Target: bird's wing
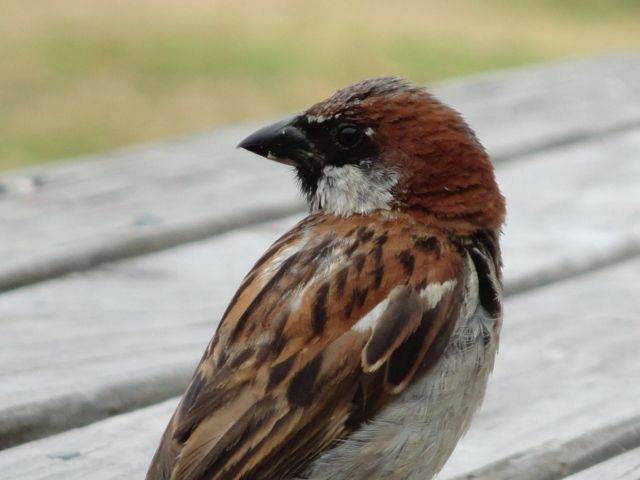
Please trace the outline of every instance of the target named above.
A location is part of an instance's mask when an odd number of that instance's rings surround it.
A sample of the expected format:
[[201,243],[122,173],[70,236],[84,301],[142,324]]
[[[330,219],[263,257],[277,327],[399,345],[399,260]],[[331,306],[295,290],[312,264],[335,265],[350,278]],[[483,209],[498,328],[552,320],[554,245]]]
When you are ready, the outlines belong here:
[[300,223],[266,252],[242,283],[225,314],[165,432],[146,479],[155,480],[281,479],[297,472],[372,415],[378,408],[399,392],[420,372],[426,371],[442,354],[458,317],[463,288],[460,252],[443,237],[430,234],[421,235],[397,221],[387,220],[372,224],[365,217],[347,220],[330,216],[312,216]]

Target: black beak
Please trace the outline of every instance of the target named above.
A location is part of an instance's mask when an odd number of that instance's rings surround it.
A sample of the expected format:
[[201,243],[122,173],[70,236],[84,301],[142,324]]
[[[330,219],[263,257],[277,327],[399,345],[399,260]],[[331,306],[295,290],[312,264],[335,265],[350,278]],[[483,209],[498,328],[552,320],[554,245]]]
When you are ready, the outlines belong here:
[[242,148],[272,160],[301,168],[309,168],[317,163],[317,155],[314,147],[303,130],[296,126],[299,117],[293,117],[262,128],[250,135],[240,142],[237,148]]

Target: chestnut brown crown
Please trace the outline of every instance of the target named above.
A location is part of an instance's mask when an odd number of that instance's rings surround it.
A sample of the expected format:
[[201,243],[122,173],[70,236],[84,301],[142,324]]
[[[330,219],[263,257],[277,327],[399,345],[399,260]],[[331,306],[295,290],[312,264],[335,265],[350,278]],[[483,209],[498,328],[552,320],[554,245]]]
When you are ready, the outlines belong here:
[[396,77],[382,77],[362,81],[340,90],[328,99],[316,104],[301,114],[261,129],[245,139],[239,146],[268,158],[294,166],[302,189],[313,210],[342,215],[366,214],[379,209],[405,211],[426,222],[437,222],[451,228],[473,231],[478,229],[497,230],[504,221],[505,203],[496,183],[492,163],[473,131],[456,111],[439,101],[425,89]]

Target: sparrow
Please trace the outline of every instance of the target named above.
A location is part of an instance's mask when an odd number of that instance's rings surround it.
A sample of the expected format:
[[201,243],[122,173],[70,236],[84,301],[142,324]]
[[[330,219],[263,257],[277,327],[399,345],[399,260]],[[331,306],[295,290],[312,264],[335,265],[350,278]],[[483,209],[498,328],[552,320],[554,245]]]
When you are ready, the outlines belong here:
[[277,480],[282,479],[345,480],[431,479],[444,465],[481,402],[496,353],[502,318],[502,285],[499,237],[505,214],[505,201],[499,190],[489,156],[462,117],[422,88],[397,77],[367,79],[345,88],[298,115],[258,130],[238,144],[241,148],[293,167],[311,213],[273,244],[247,274],[229,304],[163,436],[147,475],[147,480]]

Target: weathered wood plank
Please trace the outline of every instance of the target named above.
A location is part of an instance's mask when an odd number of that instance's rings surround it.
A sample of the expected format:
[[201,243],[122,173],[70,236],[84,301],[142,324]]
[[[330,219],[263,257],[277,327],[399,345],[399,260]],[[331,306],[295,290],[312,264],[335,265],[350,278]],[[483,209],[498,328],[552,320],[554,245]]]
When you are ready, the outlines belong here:
[[486,143],[494,159],[499,162],[509,158],[548,149],[554,146],[570,143],[638,126],[638,107],[624,104],[640,96],[640,87],[637,81],[640,70],[640,54],[630,53],[589,58],[570,62],[565,61],[551,65],[537,65],[504,72],[495,72],[476,76],[471,80],[450,81],[435,92],[464,113]]
[[[639,409],[640,383],[634,381],[640,374],[640,358],[637,354],[640,326],[637,320],[640,298],[637,294],[637,273],[640,269],[640,257],[622,264],[510,298],[507,302],[502,344],[486,401],[467,436],[454,454],[441,478],[449,478],[511,455],[544,445],[558,445],[638,414]],[[91,478],[98,480],[122,478],[141,478],[165,424],[176,403],[172,401],[119,416],[78,429],[0,452],[0,469],[5,479],[49,480]],[[562,477],[539,477],[526,469],[512,472],[512,476],[468,477],[474,478],[543,480]]]
[[597,465],[584,471],[578,473],[567,477],[567,480],[640,480],[640,448],[635,449],[615,457],[606,462]]
[[[637,352],[640,330],[637,314],[640,305],[637,284],[630,283],[640,270],[640,257],[615,267],[585,275],[574,280],[552,285],[510,298],[506,303],[503,339],[494,375],[482,411],[443,472],[443,478],[465,473],[497,460],[551,441],[561,443],[640,414],[640,382],[632,382],[640,373],[640,357]],[[484,480],[503,480],[517,478],[539,478],[534,475],[522,477],[518,475],[468,477]]]
[[117,264],[109,265],[88,273],[36,285],[0,295],[0,446],[18,443],[54,431],[58,431],[133,408],[163,400],[183,389],[197,359],[212,334],[219,317],[245,272],[286,226],[281,222],[220,235],[205,243],[190,245]]
[[504,240],[506,251],[505,276],[508,280],[507,288],[508,292],[516,292],[568,276],[640,253],[640,128],[558,148],[551,151],[529,155],[512,164],[499,165],[497,172],[499,182],[507,199],[508,213]]
[[125,150],[7,175],[0,180],[5,189],[0,195],[0,221],[3,227],[0,231],[0,291],[77,270],[81,270],[115,259],[130,257],[199,239],[249,224],[280,217],[303,209],[296,191],[290,187],[290,173],[279,165],[240,153],[234,146],[252,127],[243,126],[224,130],[181,141]]
[[[204,242],[109,265],[90,272],[36,285],[0,295],[0,446],[14,444],[168,398],[182,390],[220,315],[243,275],[276,236],[294,222],[292,218],[224,234]],[[640,244],[640,204],[633,200],[640,185],[640,129],[524,158],[515,165],[500,165],[498,176],[509,201],[509,222],[504,239],[507,287],[512,292],[591,269],[637,251]]]
[[[165,419],[170,416],[177,400],[170,401],[128,414],[114,417],[99,423],[0,452],[0,466],[3,480],[73,480],[140,479],[144,478],[145,468],[153,453],[154,445],[152,439],[159,439],[164,425],[158,419]],[[86,441],[78,439],[86,436]]]
[[[0,277],[0,291],[104,263],[111,260],[133,256],[205,237],[261,220],[277,218],[302,208],[298,198],[290,186],[290,175],[281,167],[235,151],[233,147],[253,126],[241,126],[178,141],[79,159],[74,162],[7,174],[0,177]],[[625,54],[478,76],[433,89],[466,115],[496,159],[500,160],[603,133],[629,128],[640,123],[640,54]]]
[[[599,472],[606,471],[597,466],[602,462],[607,465],[608,460],[640,446],[640,416],[637,415],[631,418],[626,418],[616,423],[581,433],[577,437],[564,441],[549,441],[530,449],[513,454],[468,473],[457,477],[452,480],[510,480],[516,478],[520,480],[559,480],[576,473],[592,467]],[[608,475],[600,477],[610,479]]]

